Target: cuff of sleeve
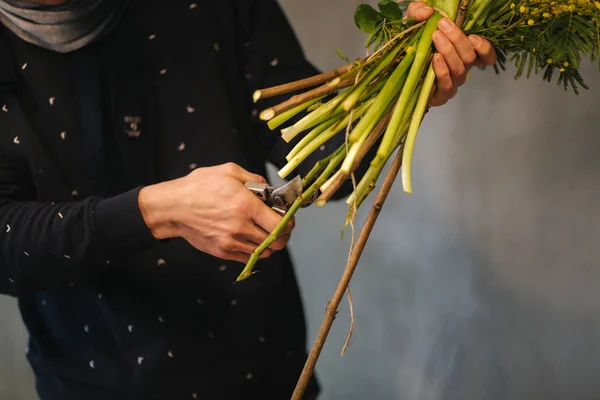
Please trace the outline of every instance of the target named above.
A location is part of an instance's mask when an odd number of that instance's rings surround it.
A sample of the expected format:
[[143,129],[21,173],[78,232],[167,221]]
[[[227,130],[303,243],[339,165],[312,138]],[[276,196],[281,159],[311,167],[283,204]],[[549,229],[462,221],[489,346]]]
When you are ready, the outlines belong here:
[[138,252],[150,247],[158,243],[147,226],[142,216],[138,203],[138,197],[141,187],[110,198],[101,200],[96,205],[94,210],[96,230],[104,243],[109,249],[119,254],[126,254]]

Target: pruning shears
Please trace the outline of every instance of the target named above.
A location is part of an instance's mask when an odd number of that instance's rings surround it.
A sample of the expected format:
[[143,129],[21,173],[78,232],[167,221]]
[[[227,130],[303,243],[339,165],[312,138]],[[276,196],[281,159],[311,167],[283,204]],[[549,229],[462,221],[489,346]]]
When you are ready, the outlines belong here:
[[[273,187],[266,183],[248,182],[244,185],[268,206],[269,206],[281,214],[285,214],[297,199],[303,195],[302,178],[298,175],[287,183],[279,187]],[[316,193],[301,205],[302,208],[310,206],[315,201],[318,196],[318,193]]]

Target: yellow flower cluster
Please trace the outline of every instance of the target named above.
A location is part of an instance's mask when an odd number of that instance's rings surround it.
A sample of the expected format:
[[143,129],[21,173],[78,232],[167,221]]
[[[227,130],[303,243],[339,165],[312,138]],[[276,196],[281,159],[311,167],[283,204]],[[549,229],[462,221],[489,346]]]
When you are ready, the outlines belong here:
[[[579,70],[582,58],[598,59],[600,55],[600,0],[471,0],[471,8],[467,16],[469,33],[478,34],[491,41],[498,50],[500,67],[509,62],[514,64],[517,71],[514,77],[542,75],[544,80],[551,81],[558,76],[557,83],[566,89],[570,87],[577,93],[578,87],[587,88]],[[492,10],[486,15],[485,10]]]
[[[527,16],[548,19],[566,13],[575,13],[579,15],[596,15],[600,9],[600,1],[596,0],[525,0],[517,3],[511,3],[511,8],[514,9],[518,7],[518,12]],[[528,25],[534,25],[536,22],[536,18],[530,18],[526,20]]]
[[[598,24],[598,18],[600,15],[600,0],[519,0],[509,4],[512,11],[518,18],[520,24],[525,27],[532,27],[539,24],[544,24],[554,19],[567,14],[582,16]],[[566,61],[554,60],[548,57],[547,64],[559,67],[560,72],[565,72],[570,63]],[[523,41],[525,37],[521,36],[519,40]],[[575,28],[571,30],[575,33]],[[534,48],[531,52],[535,52]]]

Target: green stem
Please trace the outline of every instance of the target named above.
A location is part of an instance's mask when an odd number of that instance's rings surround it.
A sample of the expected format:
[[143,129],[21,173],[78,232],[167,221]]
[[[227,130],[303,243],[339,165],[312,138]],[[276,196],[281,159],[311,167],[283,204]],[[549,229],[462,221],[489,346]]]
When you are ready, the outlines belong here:
[[291,127],[282,131],[282,138],[288,143],[294,139],[299,133],[316,126],[330,118],[330,114],[344,99],[354,88],[349,88],[348,90],[341,93],[328,102],[324,104],[311,113],[307,115]]
[[346,146],[343,144],[334,152],[327,157],[316,162],[310,172],[303,178],[302,183],[303,188],[308,187],[316,176],[320,174],[323,170],[329,163],[329,162],[341,152],[345,151]]
[[491,10],[493,5],[492,1],[487,0],[483,1],[471,2],[470,8],[473,7],[477,7],[472,9],[475,11],[469,16],[469,20],[467,22],[464,26],[464,31],[468,31],[472,29],[477,24],[479,27],[485,19]]
[[405,192],[412,193],[412,188],[411,169],[413,153],[416,139],[418,131],[428,106],[432,90],[435,83],[436,76],[432,65],[430,65],[429,70],[425,79],[423,82],[421,91],[412,119],[408,132],[405,144],[403,165],[402,170],[402,181]]
[[309,107],[308,107],[306,111],[309,113],[315,110],[321,106],[322,106],[323,103],[319,103],[321,102],[317,103]]
[[406,79],[406,74],[415,58],[415,53],[407,54],[398,65],[385,84],[377,96],[376,101],[365,116],[353,130],[348,139],[350,143],[354,143],[366,132],[371,132],[373,128],[389,107],[397,93],[403,85]]
[[437,7],[444,11],[452,21],[455,21],[458,12],[460,1],[461,0],[437,0],[436,3]]
[[345,156],[345,152],[342,151],[331,159],[326,169],[320,176],[293,204],[273,231],[269,235],[266,240],[257,247],[252,253],[248,262],[236,281],[238,282],[250,277],[255,266],[263,252],[275,241],[276,241],[284,229],[304,203],[314,196],[314,193],[318,191],[320,187],[329,177]]
[[407,54],[397,67],[382,90],[378,95],[374,104],[353,130],[348,140],[352,145],[348,154],[342,165],[341,170],[343,174],[349,175],[357,157],[364,143],[379,121],[388,110],[393,101],[398,91],[402,88],[406,81],[408,71],[415,58],[415,53],[411,51],[411,54]]
[[389,76],[388,75],[384,75],[376,80],[375,82],[370,84],[367,88],[367,90],[363,93],[359,99],[359,102],[363,102],[364,100],[368,99],[374,95],[375,94],[380,92],[387,82],[389,78]]
[[284,178],[297,168],[299,164],[303,162],[307,158],[322,145],[329,140],[348,125],[351,121],[354,121],[365,114],[374,101],[374,99],[369,99],[355,110],[347,115],[338,123],[329,128],[329,129],[321,134],[307,145],[277,173],[282,178]]
[[236,280],[237,283],[250,277],[255,266],[263,252],[274,242],[278,239],[281,233],[293,218],[295,214],[301,207],[304,201],[308,200],[309,196],[305,199],[301,198],[297,199],[291,207],[283,217],[281,221],[273,231],[269,235],[266,240],[257,247],[252,253],[245,267]]
[[315,99],[308,101],[293,108],[289,110],[284,112],[268,121],[268,127],[273,130],[280,126],[303,111],[307,109],[324,98],[326,96],[322,96]]
[[373,189],[375,187],[375,183],[379,176],[379,175],[383,168],[370,166],[369,168],[356,187],[356,190],[352,194],[347,200],[346,202],[348,206],[353,207],[356,200],[356,208],[358,209],[361,205],[364,200]]
[[313,140],[335,124],[339,123],[340,119],[344,117],[340,114],[337,114],[328,120],[322,123],[316,127],[311,131],[304,136],[288,154],[285,159],[289,162],[292,159]]
[[[402,128],[395,137],[391,148],[394,149],[387,154],[383,162],[378,165],[371,164],[369,168],[357,186],[356,190],[347,200],[347,204],[352,207],[356,197],[357,201],[357,209],[363,203],[366,198],[374,188],[375,184],[389,159],[394,152],[394,151],[402,142],[406,136],[410,125],[409,119],[414,113],[418,98],[416,96],[412,96],[408,104],[407,112],[402,122]],[[421,92],[423,83],[420,83],[416,90],[417,92]]]
[[[344,99],[353,93],[356,87],[351,87],[344,91],[326,103],[319,107],[299,121],[294,125],[282,132],[282,137],[286,142],[290,142],[299,134],[304,131],[314,127],[326,121],[331,118],[332,113],[334,116],[343,115],[345,112],[341,104]],[[374,82],[371,81],[369,86],[359,95],[359,102],[369,98],[380,91],[387,81],[388,76],[382,76]]]
[[402,48],[402,46],[398,46],[392,49],[375,67],[371,69],[359,80],[351,94],[344,100],[343,105],[344,110],[348,112],[354,108],[360,97],[368,85],[387,67],[392,63]]
[[346,203],[351,207],[354,207],[354,203],[356,198],[356,207],[359,208],[367,197],[375,187],[375,184],[383,170],[390,157],[395,153],[395,149],[400,145],[402,141],[406,136],[409,126],[407,122],[395,139],[392,148],[393,150],[387,155],[382,163],[376,166],[371,165],[357,186],[355,192],[347,199]]
[[[352,131],[348,141],[352,144],[346,158],[342,164],[341,170],[343,174],[349,175],[352,171],[356,158],[365,142],[385,112],[387,112],[393,101],[395,95],[402,86],[406,80],[406,73],[410,65],[412,57],[408,56],[403,60],[407,61],[405,65],[400,64],[394,73],[398,72],[400,78],[395,82],[391,82],[397,84],[393,87],[385,87],[377,97],[373,105]],[[406,119],[408,119],[410,107],[409,106],[407,112],[404,113],[400,126],[404,125]],[[352,135],[356,135],[353,142]],[[382,91],[388,89],[387,93]],[[389,83],[392,79],[390,77]]]
[[[327,129],[340,120],[345,113],[344,111],[340,111],[316,127],[303,138],[290,152],[285,158],[288,162],[313,140]],[[370,98],[374,94],[380,91],[387,81],[387,77],[383,77],[369,87],[366,93],[364,93],[360,100],[362,101]]]
[[372,161],[377,165],[383,161],[390,150],[395,137],[400,129],[404,114],[408,112],[407,105],[411,97],[414,96],[415,89],[420,80],[429,58],[432,52],[432,36],[434,31],[437,30],[437,22],[441,19],[442,15],[436,12],[427,22],[417,46],[416,55],[409,74],[396,105],[389,125],[385,133],[377,153],[377,157]]
[[[403,146],[400,146],[401,139],[406,135],[400,134],[394,145],[394,150],[386,157],[385,162],[378,166],[377,167],[371,166],[359,184],[360,188],[358,186],[356,191],[346,202],[349,207],[344,227],[342,233],[343,238],[344,231],[354,218],[355,211],[361,206],[364,201],[375,188],[377,181],[389,159],[395,152],[395,149],[400,145],[399,152],[403,152]],[[355,197],[356,199],[356,208],[355,205]],[[402,159],[400,159],[400,163],[402,163]]]
[[[311,111],[316,111],[324,107],[330,107],[321,114],[323,115],[317,115],[315,120],[310,121],[310,128],[298,128],[297,126],[293,126],[283,132],[283,139],[289,142],[296,136],[303,131],[309,129],[329,120],[329,119],[336,118],[346,113],[344,109],[338,105],[341,103],[337,97],[328,102],[319,106]],[[383,76],[367,87],[367,89],[360,97],[359,102],[362,102],[380,91],[387,81],[388,76]],[[354,89],[353,88],[347,89],[349,90],[338,95],[342,98]],[[336,104],[331,105],[332,101]]]

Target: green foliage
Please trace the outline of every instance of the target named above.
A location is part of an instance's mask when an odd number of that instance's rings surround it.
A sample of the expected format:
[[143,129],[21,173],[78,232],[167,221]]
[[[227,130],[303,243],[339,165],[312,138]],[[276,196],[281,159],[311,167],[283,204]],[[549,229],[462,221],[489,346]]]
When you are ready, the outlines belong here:
[[366,33],[372,35],[377,33],[377,31],[381,29],[382,25],[403,20],[403,11],[399,3],[394,0],[381,0],[378,5],[379,11],[375,10],[372,6],[365,4],[359,5],[355,13],[354,17],[357,27]]
[[383,18],[381,14],[368,4],[360,4],[357,9],[354,16],[355,22],[358,28],[362,31],[368,34],[373,34],[377,29],[379,25],[383,22]]
[[350,61],[348,57],[344,54],[342,50],[338,48],[336,51],[339,57],[343,60],[349,63]]
[[394,0],[381,0],[378,5],[381,15],[386,19],[390,21],[398,21],[403,19],[403,12],[398,2]]
[[[582,58],[596,59],[598,52],[598,44],[600,40],[600,31],[598,25],[600,14],[600,2],[590,0],[524,0],[511,2],[506,0],[473,0],[474,7],[469,9],[468,21],[473,25],[466,32],[481,35],[492,42],[496,47],[499,57],[499,69],[504,69],[507,62],[512,62],[517,70],[514,78],[519,78],[525,75],[528,79],[533,75],[541,75],[543,79],[549,82],[556,78],[557,83],[567,89],[571,88],[577,94],[580,88],[588,89],[579,71]],[[489,13],[476,16],[476,10],[487,7]]]

